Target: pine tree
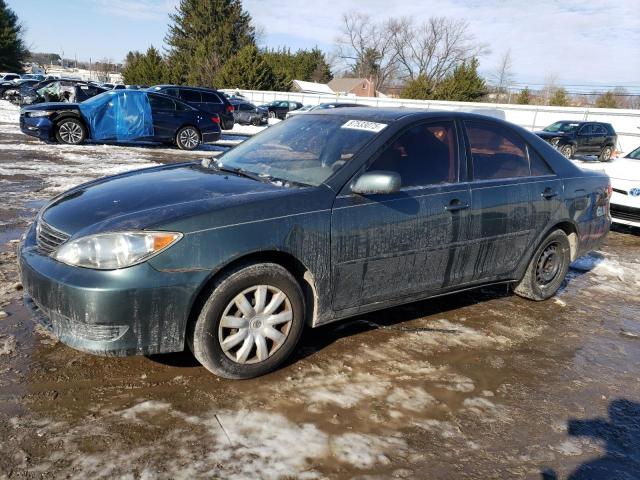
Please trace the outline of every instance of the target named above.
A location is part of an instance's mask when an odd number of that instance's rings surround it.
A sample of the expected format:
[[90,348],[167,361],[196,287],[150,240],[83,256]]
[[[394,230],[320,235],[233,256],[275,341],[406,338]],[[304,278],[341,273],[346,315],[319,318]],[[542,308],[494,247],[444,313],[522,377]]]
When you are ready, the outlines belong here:
[[433,98],[433,83],[424,75],[420,75],[414,80],[408,81],[400,94],[401,98],[412,99],[417,99],[424,100]]
[[256,90],[275,90],[279,88],[280,82],[275,74],[258,49],[253,45],[248,45],[227,61],[220,71],[216,79],[216,84],[218,88],[234,88]]
[[246,46],[255,44],[255,31],[249,14],[243,10],[241,0],[181,0],[176,8],[176,12],[170,15],[172,23],[165,40],[169,47],[169,56],[168,63],[171,70],[169,74],[173,82],[204,86],[213,86],[216,75],[228,60]]
[[126,57],[125,66],[122,71],[124,81],[128,84],[144,85],[148,86],[163,83],[167,81],[167,68],[166,61],[163,59],[158,50],[151,46],[146,53],[134,52],[129,52]]
[[607,91],[596,99],[596,108],[619,108],[618,101],[615,94],[611,91]]
[[563,88],[559,88],[554,92],[549,101],[549,105],[554,106],[569,106],[569,99],[566,92]]
[[531,103],[531,93],[528,87],[525,87],[525,88],[521,90],[516,98],[516,103],[519,104],[523,105],[527,105]]
[[478,60],[474,58],[471,61],[462,63],[456,67],[452,73],[436,86],[433,99],[444,100],[470,102],[475,101],[485,95],[487,90],[485,82],[479,75],[477,71],[478,64]]
[[0,0],[0,71],[22,72],[22,67],[21,62],[25,60],[28,54],[23,38],[23,29],[21,24],[19,23],[17,15],[7,6],[5,0]]

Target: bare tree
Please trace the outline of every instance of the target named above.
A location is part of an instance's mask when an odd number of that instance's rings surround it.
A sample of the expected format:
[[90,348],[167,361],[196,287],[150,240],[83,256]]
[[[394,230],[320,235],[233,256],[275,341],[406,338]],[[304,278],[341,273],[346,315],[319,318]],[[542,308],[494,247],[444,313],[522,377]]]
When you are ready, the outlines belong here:
[[337,49],[336,56],[351,68],[353,74],[359,77],[371,78],[374,82],[377,90],[391,81],[397,70],[397,53],[387,24],[377,24],[367,15],[352,11],[343,15],[343,22],[341,35],[336,39]]
[[439,82],[451,72],[457,66],[462,63],[487,52],[486,45],[477,43],[469,30],[468,24],[462,20],[443,17],[432,17],[418,26],[409,18],[404,17],[396,19],[392,19],[387,23],[404,79],[413,80],[422,77],[433,83]]
[[501,57],[496,69],[491,73],[490,78],[494,84],[496,91],[496,100],[500,101],[501,97],[509,93],[509,87],[513,81],[512,64],[511,51],[509,48]]
[[541,91],[542,95],[543,105],[548,105],[550,99],[558,89],[557,82],[558,78],[556,73],[549,73],[545,76],[544,85]]

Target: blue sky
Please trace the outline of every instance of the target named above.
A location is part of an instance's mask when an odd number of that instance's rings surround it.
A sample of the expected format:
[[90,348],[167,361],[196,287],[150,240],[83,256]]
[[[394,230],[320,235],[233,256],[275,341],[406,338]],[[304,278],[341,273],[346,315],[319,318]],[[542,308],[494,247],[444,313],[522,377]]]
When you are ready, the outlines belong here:
[[[273,47],[286,45],[293,49],[318,46],[330,54],[339,31],[341,14],[354,8],[384,22],[390,15],[410,17],[417,21],[433,16],[448,16],[466,20],[478,41],[488,43],[492,51],[480,59],[481,69],[486,73],[494,68],[503,52],[511,48],[516,81],[523,83],[541,83],[549,76],[555,76],[559,84],[626,85],[640,87],[640,0],[620,0],[612,1],[590,0],[575,1],[569,0],[395,0],[390,12],[388,0],[324,0],[319,2],[286,0],[245,0],[243,4],[253,17],[255,23],[264,29],[263,45]],[[16,12],[26,28],[27,43],[33,51],[63,52],[68,59],[77,56],[81,60],[109,58],[121,61],[129,50],[145,49],[152,44],[160,49],[167,29],[168,15],[175,8],[176,0],[9,0],[8,4]]]

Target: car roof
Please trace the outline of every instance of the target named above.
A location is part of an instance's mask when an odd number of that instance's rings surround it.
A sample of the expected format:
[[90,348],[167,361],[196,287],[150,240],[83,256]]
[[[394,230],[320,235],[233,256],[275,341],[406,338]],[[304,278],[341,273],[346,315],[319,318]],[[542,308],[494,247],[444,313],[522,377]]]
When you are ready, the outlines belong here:
[[149,88],[171,88],[188,89],[201,91],[221,93],[217,90],[213,88],[200,87],[181,85],[166,84],[163,84],[159,85],[155,85]]

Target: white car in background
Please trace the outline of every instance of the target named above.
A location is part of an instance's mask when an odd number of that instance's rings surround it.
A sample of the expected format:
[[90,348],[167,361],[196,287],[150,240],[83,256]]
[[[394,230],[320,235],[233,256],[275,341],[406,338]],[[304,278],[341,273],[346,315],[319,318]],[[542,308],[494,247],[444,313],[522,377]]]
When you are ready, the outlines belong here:
[[604,171],[610,177],[613,193],[610,202],[610,208],[613,222],[640,228],[640,146],[624,157],[616,158],[607,163],[589,162],[574,160],[581,168]]

